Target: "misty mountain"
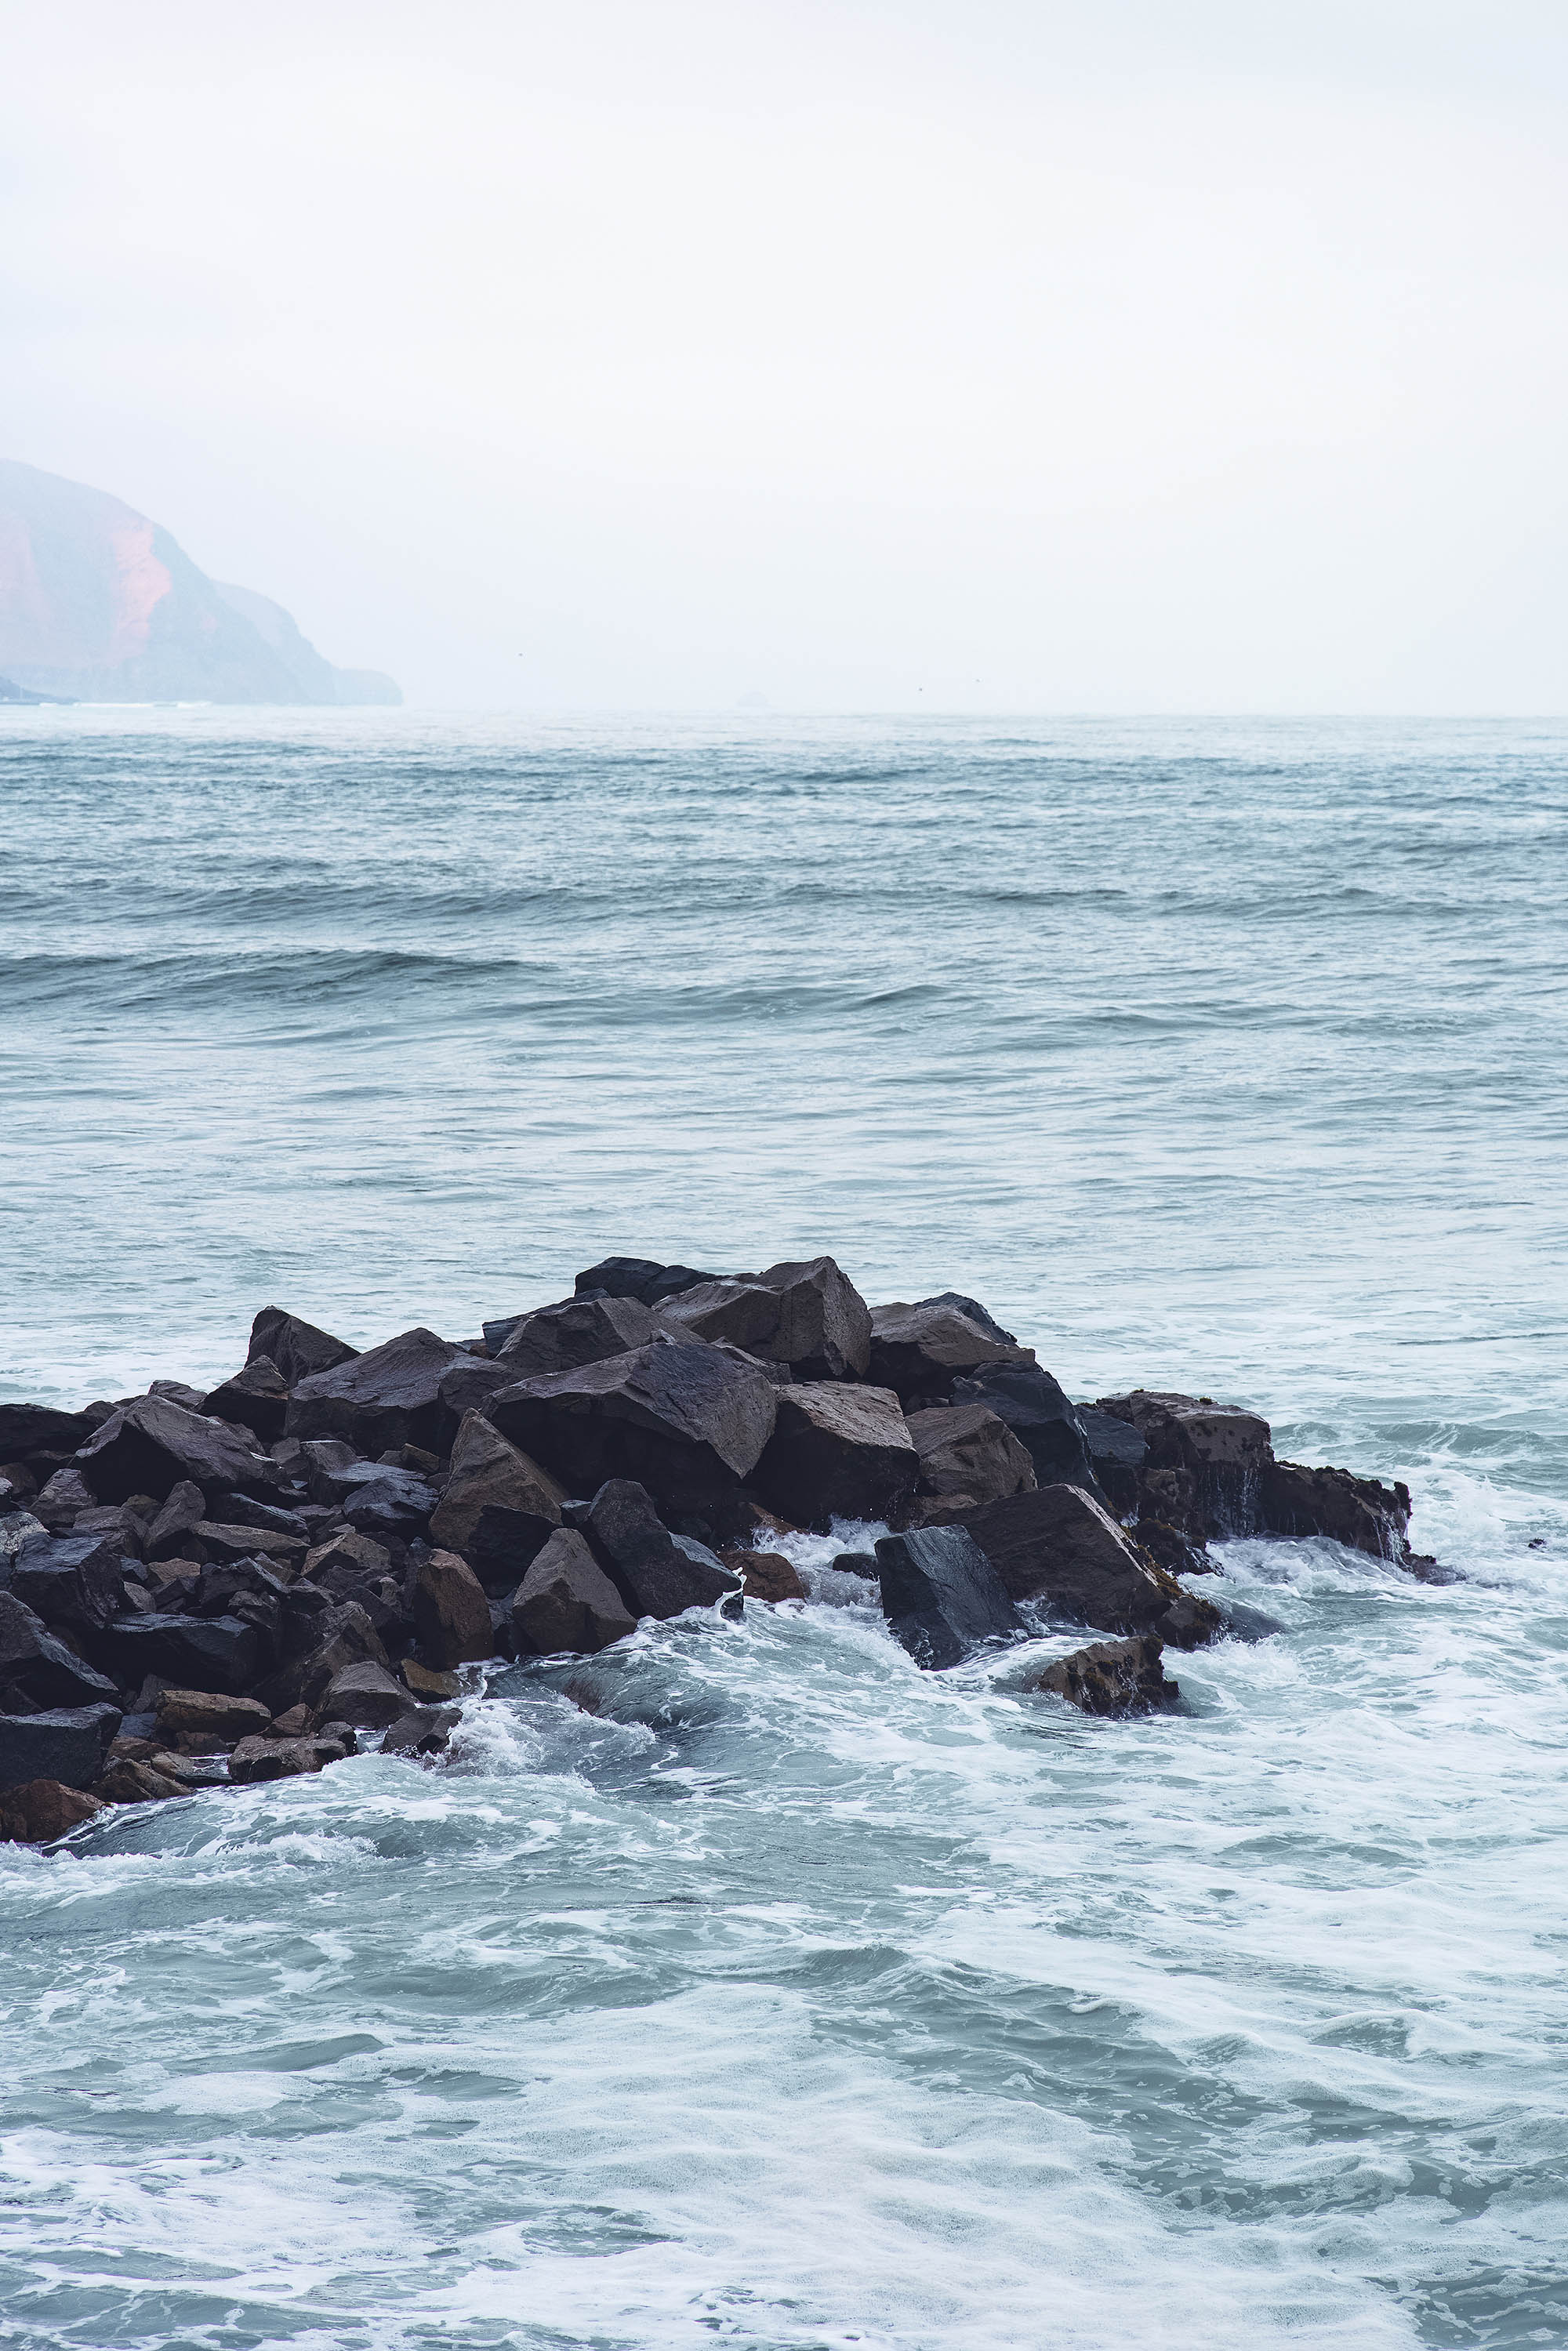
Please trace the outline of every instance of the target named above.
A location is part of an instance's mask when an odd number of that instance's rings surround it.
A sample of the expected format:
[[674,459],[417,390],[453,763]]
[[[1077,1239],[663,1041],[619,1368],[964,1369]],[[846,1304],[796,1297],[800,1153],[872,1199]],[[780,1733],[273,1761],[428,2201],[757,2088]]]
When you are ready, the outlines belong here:
[[0,674],[30,693],[90,702],[199,700],[233,704],[397,704],[402,697],[393,680],[377,672],[336,668],[316,651],[284,608],[256,591],[213,580],[190,560],[170,532],[109,494],[12,461],[0,461]]

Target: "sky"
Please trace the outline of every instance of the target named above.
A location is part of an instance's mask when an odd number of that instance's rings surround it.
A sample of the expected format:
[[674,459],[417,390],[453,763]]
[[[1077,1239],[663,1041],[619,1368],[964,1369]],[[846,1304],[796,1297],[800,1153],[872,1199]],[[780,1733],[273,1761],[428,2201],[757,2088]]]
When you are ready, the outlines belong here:
[[1568,708],[1568,10],[1519,0],[611,0],[204,5],[0,3],[0,453],[110,490],[163,523],[204,569],[278,598],[332,661],[391,668],[418,704],[530,709],[910,710],[1559,713]]

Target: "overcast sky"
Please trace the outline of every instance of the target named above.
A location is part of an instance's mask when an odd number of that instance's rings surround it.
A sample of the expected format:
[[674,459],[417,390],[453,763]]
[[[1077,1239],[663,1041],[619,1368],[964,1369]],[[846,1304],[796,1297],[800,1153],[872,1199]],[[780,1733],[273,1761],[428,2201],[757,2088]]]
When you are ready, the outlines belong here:
[[1568,174],[1563,139],[1568,9],[1514,0],[611,0],[215,5],[173,0],[12,1],[0,14],[1,452],[114,491],[168,526],[205,569],[278,597],[331,660],[391,667],[415,701],[555,707],[725,707],[751,692],[785,709],[1562,711],[1568,706]]

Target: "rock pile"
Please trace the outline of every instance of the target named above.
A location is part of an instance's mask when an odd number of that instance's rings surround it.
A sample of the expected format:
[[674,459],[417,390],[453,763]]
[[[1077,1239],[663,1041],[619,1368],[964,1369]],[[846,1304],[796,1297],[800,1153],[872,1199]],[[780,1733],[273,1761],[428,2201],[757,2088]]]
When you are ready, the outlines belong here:
[[1094,1713],[1168,1704],[1162,1646],[1196,1647],[1225,1629],[1218,1609],[1179,1579],[1206,1569],[1211,1536],[1320,1533],[1407,1565],[1408,1491],[1343,1471],[1276,1462],[1266,1421],[1209,1399],[1140,1391],[1079,1405],[981,1304],[958,1293],[871,1308],[827,1257],[734,1276],[612,1258],[578,1276],[573,1298],[486,1322],[483,1338],[455,1343],[417,1327],[362,1353],[277,1307],[256,1315],[246,1364],[206,1393],[162,1379],[146,1395],[72,1411],[0,1404],[0,1834],[47,1840],[95,1815],[96,1807],[321,1771],[371,1734],[394,1753],[438,1753],[456,1719],[457,1669],[487,1659],[592,1653],[625,1637],[641,1620],[804,1596],[778,1538],[848,1520],[881,1522],[894,1531],[851,1563],[877,1578],[890,1629],[932,1670],[1027,1629],[1020,1605],[1113,1635],[1048,1668],[1037,1684]]

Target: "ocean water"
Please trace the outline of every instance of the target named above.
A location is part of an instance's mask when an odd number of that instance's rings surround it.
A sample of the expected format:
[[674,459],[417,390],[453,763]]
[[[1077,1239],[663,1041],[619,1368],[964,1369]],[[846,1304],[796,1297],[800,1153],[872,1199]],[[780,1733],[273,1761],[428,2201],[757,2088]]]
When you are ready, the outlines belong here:
[[1322,1541],[1223,1546],[1222,1582],[1282,1628],[1175,1661],[1185,1710],[1151,1723],[1090,1723],[1017,1687],[1068,1635],[934,1677],[912,1667],[825,1541],[798,1543],[812,1604],[655,1627],[591,1664],[476,1675],[452,1760],[434,1769],[366,1754],[316,1779],[122,1813],[55,1855],[0,1849],[0,2339],[32,2351],[475,2351],[489,2346],[779,2351],[1212,2351],[1568,2344],[1568,1308],[1563,1274],[1568,725],[752,719],[551,724],[422,714],[0,713],[0,1394],[76,1401],[233,1368],[256,1307],[282,1302],[366,1345],[419,1321],[450,1332],[569,1291],[575,1270],[612,1249],[728,1269],[830,1249],[871,1297],[978,1294],[1081,1396],[1135,1383],[1189,1387],[1265,1411],[1281,1452],[1409,1479],[1417,1541],[1456,1573],[1432,1587]]

